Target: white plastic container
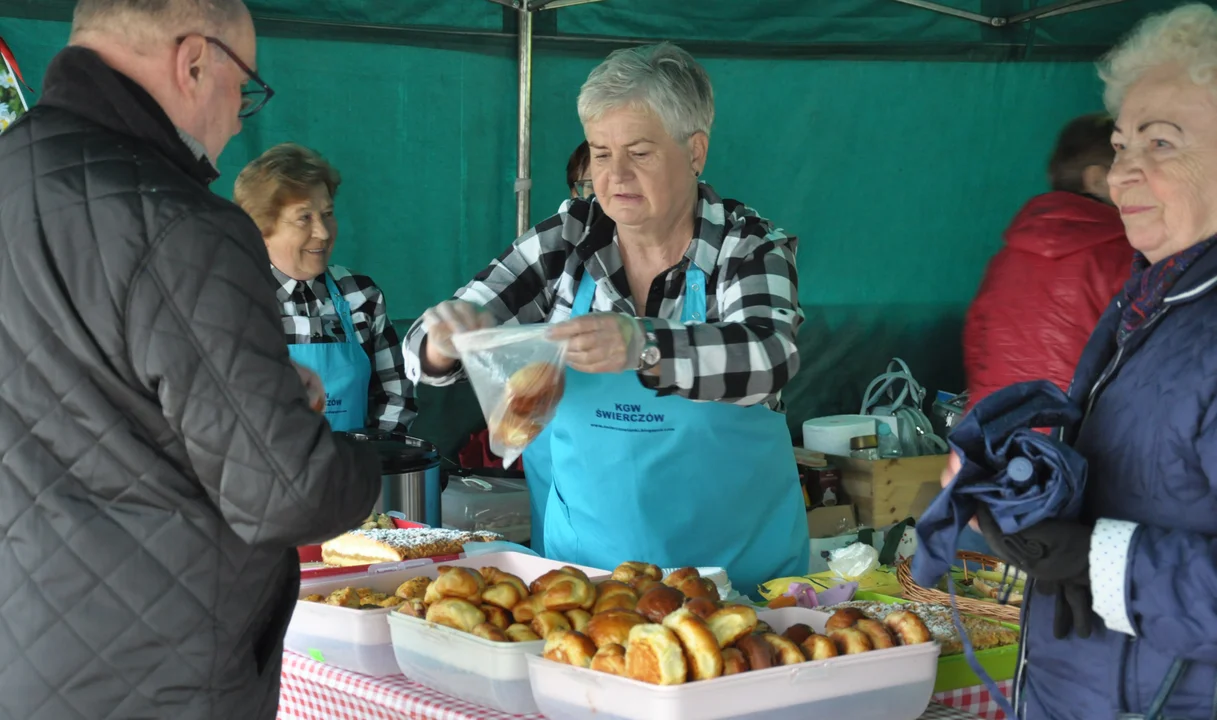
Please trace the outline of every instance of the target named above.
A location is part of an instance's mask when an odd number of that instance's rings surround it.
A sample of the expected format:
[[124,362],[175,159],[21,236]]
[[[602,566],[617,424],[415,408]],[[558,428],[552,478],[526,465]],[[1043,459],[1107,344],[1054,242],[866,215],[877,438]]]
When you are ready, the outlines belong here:
[[[388,615],[388,623],[397,664],[402,672],[412,680],[462,700],[513,714],[527,714],[537,712],[530,681],[526,656],[540,655],[544,648],[544,641],[524,643],[506,643],[490,641],[476,636],[398,613]],[[561,567],[566,564],[513,552],[478,556],[471,559],[477,567],[492,566],[516,575],[528,583],[547,572]],[[576,566],[595,581],[607,578],[611,571]]]
[[[530,675],[538,709],[551,720],[716,720],[729,718],[760,720],[803,720],[807,718],[847,718],[851,720],[914,720],[924,713],[931,698],[937,670],[938,645],[929,643],[757,671],[675,686],[663,687],[550,661],[540,657],[528,657]],[[821,632],[829,616],[817,611],[798,608],[759,611],[758,615],[780,633],[793,624],[804,623]]]
[[445,528],[470,531],[491,531],[502,535],[507,541],[519,543],[528,541],[531,533],[530,502],[526,483],[522,480],[473,476],[466,477],[451,475],[442,496],[443,524]]
[[[371,676],[395,675],[402,672],[395,657],[388,621],[391,609],[353,609],[300,600],[297,604],[283,644],[286,649],[308,656],[319,662]],[[341,588],[369,588],[375,591],[392,594],[401,583],[420,575],[436,578],[438,565],[427,559],[393,564],[374,565],[362,572],[302,582],[299,598],[314,594],[326,595]],[[492,566],[520,576],[528,581],[563,564],[517,553],[488,553],[439,564],[477,568]],[[586,568],[585,572],[604,573]]]

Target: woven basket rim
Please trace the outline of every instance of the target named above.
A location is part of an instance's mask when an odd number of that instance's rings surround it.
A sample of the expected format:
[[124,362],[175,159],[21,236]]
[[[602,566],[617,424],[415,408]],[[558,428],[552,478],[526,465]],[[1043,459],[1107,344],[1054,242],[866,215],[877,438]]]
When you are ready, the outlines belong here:
[[[960,612],[998,621],[1019,624],[1021,619],[1021,607],[957,596],[955,602]],[[897,565],[897,578],[902,588],[905,600],[950,606],[951,602],[949,594],[936,589],[925,588],[918,585],[912,579],[909,558]],[[956,558],[968,562],[978,563],[987,568],[994,568],[1002,562],[994,557],[970,551],[959,551]]]

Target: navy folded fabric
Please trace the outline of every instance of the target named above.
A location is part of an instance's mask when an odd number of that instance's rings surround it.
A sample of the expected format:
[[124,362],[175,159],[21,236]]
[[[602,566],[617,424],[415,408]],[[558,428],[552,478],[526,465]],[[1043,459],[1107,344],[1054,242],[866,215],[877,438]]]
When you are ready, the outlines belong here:
[[1087,461],[1073,449],[1053,437],[1033,429],[1071,426],[1081,420],[1082,412],[1055,384],[1042,380],[1016,384],[989,395],[974,407],[947,439],[952,448],[962,459],[962,468],[954,480],[934,499],[915,527],[919,544],[911,565],[913,580],[922,587],[933,587],[954,563],[960,535],[982,504],[987,506],[1004,534],[1012,534],[1050,518],[1075,519],[1080,512],[1087,472]]

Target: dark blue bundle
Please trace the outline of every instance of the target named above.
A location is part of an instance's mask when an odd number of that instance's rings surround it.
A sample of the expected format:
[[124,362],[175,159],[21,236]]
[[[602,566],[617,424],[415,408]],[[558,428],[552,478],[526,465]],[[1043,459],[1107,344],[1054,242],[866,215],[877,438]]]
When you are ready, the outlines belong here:
[[1013,534],[1049,518],[1074,519],[1080,513],[1087,471],[1087,460],[1062,442],[1033,428],[1069,427],[1081,420],[1082,410],[1051,382],[1040,380],[1011,385],[981,400],[949,436],[950,447],[962,458],[962,466],[956,477],[932,502],[915,526],[919,543],[911,568],[914,581],[924,587],[933,587],[954,563],[959,536],[982,504],[987,506],[1003,533]]

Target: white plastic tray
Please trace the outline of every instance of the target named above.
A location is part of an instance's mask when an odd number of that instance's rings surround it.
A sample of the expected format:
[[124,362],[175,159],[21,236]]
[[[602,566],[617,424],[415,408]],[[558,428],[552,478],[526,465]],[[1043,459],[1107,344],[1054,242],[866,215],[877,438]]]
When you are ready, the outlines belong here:
[[[676,686],[662,687],[529,656],[528,661],[534,696],[541,712],[552,720],[710,720],[737,718],[756,720],[802,720],[806,718],[847,718],[851,720],[916,720],[929,705],[936,676],[939,647],[934,642],[757,671]],[[821,632],[829,616],[819,611],[794,608],[760,611],[758,615],[780,633],[795,623],[804,623]]]
[[[544,641],[521,643],[494,642],[426,621],[396,613],[387,617],[394,655],[400,671],[412,680],[463,700],[513,714],[529,714],[537,711],[530,683],[526,655],[540,655],[544,648]],[[473,558],[477,567],[493,566],[516,575],[528,583],[545,573],[567,564],[516,553],[486,554]],[[610,571],[577,566],[594,581],[608,578]],[[511,560],[495,560],[509,556]]]
[[[292,616],[284,642],[285,648],[333,666],[372,676],[396,675],[402,672],[395,657],[387,618],[392,609],[361,610],[299,600]],[[427,559],[396,564],[375,565],[363,572],[302,582],[299,598],[315,593],[323,595],[345,587],[368,588],[378,592],[391,593],[405,580],[418,576],[437,577],[437,564]],[[479,555],[445,562],[440,564],[476,568],[491,566],[520,576],[529,582],[544,572],[562,565],[519,553],[506,552]],[[539,562],[546,568],[538,572]]]

